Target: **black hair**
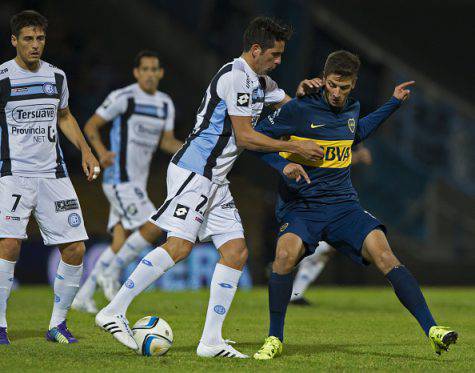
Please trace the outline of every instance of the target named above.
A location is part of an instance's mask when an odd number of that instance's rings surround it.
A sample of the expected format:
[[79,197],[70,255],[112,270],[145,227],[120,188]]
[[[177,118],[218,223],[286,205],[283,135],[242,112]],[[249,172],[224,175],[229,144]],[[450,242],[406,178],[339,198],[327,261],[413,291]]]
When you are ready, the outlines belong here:
[[38,27],[42,28],[45,33],[48,25],[48,21],[44,16],[37,12],[33,10],[25,10],[21,12],[14,15],[10,20],[10,24],[12,35],[18,37],[22,28],[27,27]]
[[276,41],[283,41],[287,42],[290,38],[293,31],[291,27],[275,19],[267,17],[257,17],[250,22],[244,33],[243,40],[243,49],[245,52],[250,50],[253,44],[259,44],[263,51],[273,47]]
[[358,73],[361,64],[358,56],[350,52],[344,50],[340,50],[330,54],[327,58],[324,68],[324,78],[332,74],[340,75],[344,77],[356,77]]
[[134,61],[134,67],[137,68],[140,66],[141,60],[142,58],[146,57],[150,57],[157,58],[159,61],[160,64],[160,60],[157,52],[148,50],[142,50],[135,56]]

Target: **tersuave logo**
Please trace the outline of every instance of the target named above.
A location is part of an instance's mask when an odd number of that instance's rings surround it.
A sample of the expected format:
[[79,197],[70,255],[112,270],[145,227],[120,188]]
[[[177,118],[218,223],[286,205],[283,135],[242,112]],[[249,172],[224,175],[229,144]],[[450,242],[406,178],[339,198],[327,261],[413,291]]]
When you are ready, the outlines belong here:
[[12,113],[12,117],[15,122],[20,123],[43,122],[47,122],[55,120],[57,111],[56,105],[49,104],[51,105],[32,105],[20,106],[15,108]]

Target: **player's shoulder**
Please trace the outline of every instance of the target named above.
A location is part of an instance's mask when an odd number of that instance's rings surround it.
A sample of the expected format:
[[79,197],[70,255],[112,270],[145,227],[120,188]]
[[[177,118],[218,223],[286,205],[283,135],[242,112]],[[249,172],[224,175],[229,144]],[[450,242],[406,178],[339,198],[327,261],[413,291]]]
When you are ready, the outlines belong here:
[[130,84],[130,85],[113,90],[110,92],[108,97],[111,99],[116,100],[122,99],[126,100],[134,96],[135,92],[135,84]]
[[162,91],[157,90],[156,95],[157,99],[161,101],[166,101],[164,102],[172,103],[173,105],[173,101],[170,95]]
[[13,60],[10,60],[0,64],[0,79],[2,79],[10,74],[12,70],[12,64]]
[[40,70],[47,71],[60,74],[61,75],[65,78],[66,78],[66,74],[65,71],[53,64],[43,60],[41,60],[41,65]]

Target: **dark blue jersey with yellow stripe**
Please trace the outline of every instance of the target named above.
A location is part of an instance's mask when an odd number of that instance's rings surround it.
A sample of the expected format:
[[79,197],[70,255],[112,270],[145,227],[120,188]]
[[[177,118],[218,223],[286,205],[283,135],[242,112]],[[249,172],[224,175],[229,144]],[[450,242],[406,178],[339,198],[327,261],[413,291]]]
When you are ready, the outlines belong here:
[[350,97],[343,108],[338,111],[329,105],[322,92],[292,100],[275,113],[260,121],[254,129],[273,138],[288,138],[293,141],[312,140],[319,144],[323,149],[323,158],[315,162],[309,161],[298,155],[286,153],[256,153],[259,157],[282,173],[283,168],[290,162],[302,164],[311,179],[310,185],[303,181],[297,182],[284,176],[280,178],[279,191],[279,199],[276,210],[278,217],[290,209],[311,207],[316,204],[333,204],[346,201],[357,201],[358,197],[350,178],[352,147],[366,138],[376,130],[382,122],[400,106],[401,102],[393,96],[388,102],[366,117],[359,119],[360,103]]

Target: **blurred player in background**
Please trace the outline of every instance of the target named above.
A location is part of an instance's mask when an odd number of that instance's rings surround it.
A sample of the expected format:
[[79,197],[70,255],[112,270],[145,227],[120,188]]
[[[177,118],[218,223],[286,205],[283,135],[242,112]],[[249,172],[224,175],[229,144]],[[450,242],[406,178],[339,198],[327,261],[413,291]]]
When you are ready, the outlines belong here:
[[[439,355],[457,340],[458,334],[449,328],[437,325],[428,307],[417,281],[405,266],[401,264],[392,251],[385,235],[386,228],[379,220],[361,207],[350,177],[351,159],[351,148],[369,137],[410,95],[408,87],[415,82],[407,82],[397,86],[390,100],[368,116],[359,119],[360,103],[349,96],[356,83],[360,62],[358,57],[347,51],[337,51],[328,56],[324,69],[324,89],[315,94],[291,101],[282,108],[279,113],[260,122],[256,129],[275,138],[286,136],[295,141],[312,139],[324,148],[324,158],[316,162],[311,162],[293,154],[285,153],[264,153],[260,156],[285,176],[280,178],[279,199],[276,208],[276,217],[281,224],[269,286],[269,307],[270,321],[269,334],[260,350],[254,355],[254,359],[265,360],[272,359],[282,353],[285,317],[292,290],[292,271],[300,258],[313,252],[319,242],[323,240],[361,265],[373,263],[389,282],[400,301],[416,319],[427,336],[435,352]],[[298,183],[302,176],[307,182]]]
[[[302,259],[298,266],[298,271],[294,280],[290,304],[306,306],[312,304],[304,297],[304,293],[311,283],[315,281],[322,272],[328,262],[336,252],[334,248],[322,240],[318,245],[313,254]],[[352,165],[361,164],[370,165],[372,162],[372,158],[370,150],[363,145],[360,144],[353,148],[352,159]]]
[[[156,209],[148,197],[146,188],[152,157],[158,147],[167,154],[174,154],[183,144],[174,137],[175,107],[169,95],[158,90],[159,83],[165,74],[157,53],[152,51],[142,51],[135,57],[133,74],[137,82],[112,92],[85,125],[85,133],[98,155],[101,166],[105,170],[103,178],[103,191],[110,204],[108,231],[113,234],[112,245],[102,253],[86,281],[81,288],[74,301],[73,308],[91,313],[98,313],[93,297],[97,281],[103,288],[106,298],[111,300],[120,287],[119,280],[122,270],[141,253],[134,248],[150,244],[140,235],[136,235],[124,245],[125,241],[130,234],[142,226]],[[112,122],[110,134],[110,150],[105,147],[100,135],[99,129]]]
[[[291,34],[290,28],[271,19],[262,17],[253,20],[245,31],[242,56],[224,65],[213,78],[206,91],[198,111],[195,126],[182,148],[174,155],[167,172],[167,199],[147,224],[159,233],[161,229],[168,231],[167,242],[145,256],[109,305],[96,315],[96,324],[113,335],[120,342],[132,349],[137,348],[125,315],[132,300],[177,262],[188,256],[197,238],[204,242],[212,240],[221,257],[215,268],[210,288],[210,297],[203,334],[197,349],[197,355],[204,357],[247,358],[222,338],[222,326],[235,294],[240,277],[248,255],[241,220],[230,191],[227,176],[238,156],[245,149],[264,151],[286,151],[300,154],[303,158],[315,160],[322,155],[320,147],[311,141],[291,142],[272,139],[253,130],[265,104],[278,108],[290,99],[267,74],[280,64],[285,45]],[[312,81],[303,81],[299,87],[300,92]]]
[[66,326],[67,313],[78,290],[83,269],[84,241],[88,239],[83,220],[80,204],[67,172],[57,132],[57,124],[68,140],[82,152],[82,167],[89,181],[95,179],[100,171],[99,164],[87,144],[79,127],[68,106],[69,93],[65,72],[40,59],[46,43],[47,19],[35,11],[24,11],[11,18],[12,44],[16,49],[18,56],[0,66],[0,111],[1,141],[0,176],[0,344],[9,344],[6,327],[6,308],[13,281],[15,264],[20,254],[21,241],[27,238],[26,229],[31,212],[33,213],[40,229],[45,245],[59,246],[61,257],[54,283],[54,304],[46,340],[65,344],[77,342]]

